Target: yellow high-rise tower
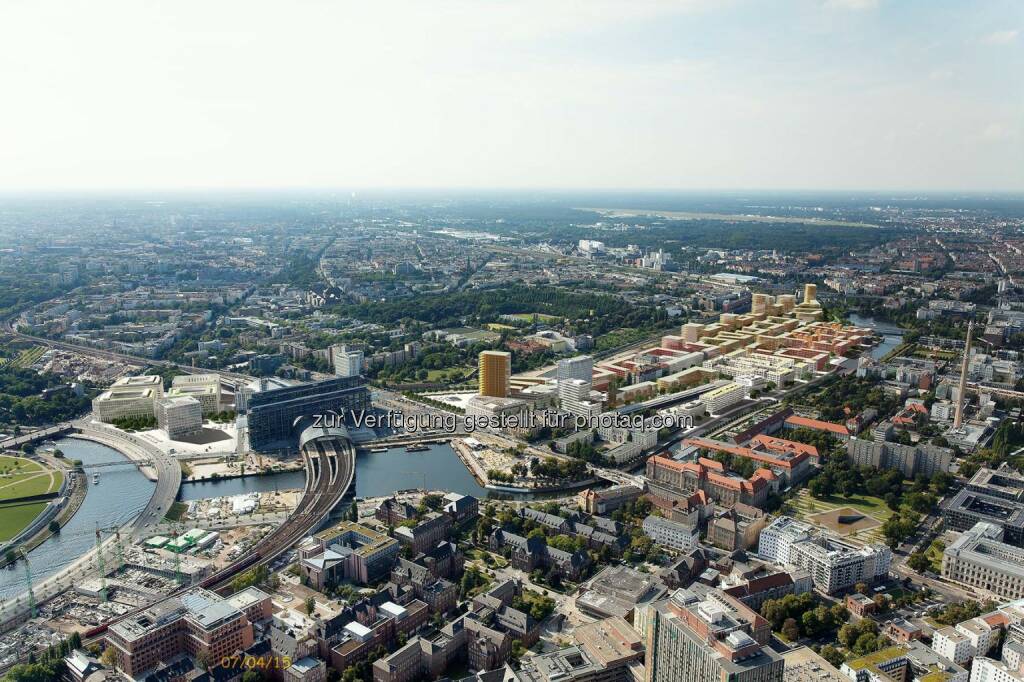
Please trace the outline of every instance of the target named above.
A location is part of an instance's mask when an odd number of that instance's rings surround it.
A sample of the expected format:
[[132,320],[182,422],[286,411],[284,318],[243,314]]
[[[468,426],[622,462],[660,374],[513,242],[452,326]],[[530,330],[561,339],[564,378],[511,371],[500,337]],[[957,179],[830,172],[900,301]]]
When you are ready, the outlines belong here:
[[479,392],[480,396],[499,397],[508,397],[509,389],[511,370],[511,353],[502,351],[482,351],[479,356]]

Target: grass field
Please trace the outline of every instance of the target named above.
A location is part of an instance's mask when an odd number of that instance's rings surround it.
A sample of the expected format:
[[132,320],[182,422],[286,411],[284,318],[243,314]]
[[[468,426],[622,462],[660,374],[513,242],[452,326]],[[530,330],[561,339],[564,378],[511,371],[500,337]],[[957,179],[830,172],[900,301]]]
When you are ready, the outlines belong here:
[[436,369],[432,369],[428,370],[428,375],[426,381],[433,382],[441,381],[441,377],[446,377],[453,372],[455,372],[460,376],[456,381],[461,380],[469,370],[467,368],[453,367],[454,368]]
[[5,541],[14,537],[35,519],[43,510],[47,506],[45,502],[20,503],[14,502],[0,505],[0,541]]
[[855,495],[848,498],[840,496],[833,496],[823,499],[818,499],[811,496],[807,490],[803,489],[798,493],[797,497],[787,503],[788,510],[797,518],[802,521],[814,523],[813,516],[841,508],[851,508],[877,521],[878,525],[844,536],[851,540],[865,543],[884,542],[880,527],[893,513],[880,498],[863,495]]
[[519,313],[508,316],[511,317],[532,323],[535,316],[538,321],[548,324],[559,321],[560,318],[556,316],[540,313]]
[[0,456],[0,502],[12,500],[28,496],[38,495],[59,490],[63,481],[63,474],[58,471],[52,470],[35,461],[25,458],[6,456]]

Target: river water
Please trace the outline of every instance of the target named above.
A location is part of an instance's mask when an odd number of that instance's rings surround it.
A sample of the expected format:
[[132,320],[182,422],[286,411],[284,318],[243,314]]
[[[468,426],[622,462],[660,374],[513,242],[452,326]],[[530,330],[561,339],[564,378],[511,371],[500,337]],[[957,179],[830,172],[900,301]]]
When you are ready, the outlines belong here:
[[[154,484],[148,480],[122,455],[110,447],[89,441],[67,438],[57,442],[67,458],[81,460],[87,469],[88,493],[79,510],[58,535],[53,536],[29,553],[33,580],[37,582],[57,572],[94,547],[96,526],[103,528],[122,525],[134,519],[145,507],[153,493]],[[410,488],[443,489],[486,498],[489,492],[478,484],[449,444],[429,444],[429,449],[421,452],[406,452],[403,446],[380,453],[359,452],[356,463],[356,496],[375,497]],[[304,470],[278,474],[182,484],[179,499],[185,501],[249,493],[302,488],[305,480]],[[24,564],[18,563],[16,570],[0,570],[0,598],[5,600],[25,590]],[[124,460],[127,464],[88,470],[88,464]],[[99,484],[91,484],[93,470],[101,475]]]
[[[155,484],[147,479],[121,454],[108,446],[80,439],[66,438],[56,442],[67,458],[81,460],[86,467],[91,463],[125,460],[125,466],[111,466],[87,471],[87,495],[77,512],[58,534],[52,536],[29,553],[29,557],[33,580],[38,582],[72,563],[95,546],[95,532],[97,524],[102,528],[120,526],[133,520],[145,507],[152,495]],[[0,598],[5,600],[25,590],[24,564],[20,561],[14,570],[0,570]],[[99,484],[92,484],[92,471],[100,473]]]
[[[386,495],[399,490],[412,488],[443,489],[484,498],[488,491],[478,484],[449,444],[429,444],[429,450],[407,453],[403,447],[391,448],[387,452],[377,453],[360,452],[357,456],[356,465],[355,492],[358,497],[374,497]],[[179,498],[183,501],[304,487],[305,472],[299,471],[273,475],[219,480],[183,484]]]
[[903,342],[903,334],[901,330],[890,323],[877,320],[872,317],[861,316],[852,312],[849,316],[850,323],[855,326],[871,328],[882,336],[882,341],[870,350],[869,355],[876,360],[883,357]]

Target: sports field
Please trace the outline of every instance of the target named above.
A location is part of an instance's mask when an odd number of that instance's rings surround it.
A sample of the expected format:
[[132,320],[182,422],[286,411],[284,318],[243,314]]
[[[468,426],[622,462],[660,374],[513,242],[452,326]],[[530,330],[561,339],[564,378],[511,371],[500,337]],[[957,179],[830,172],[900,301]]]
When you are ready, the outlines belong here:
[[[814,524],[856,542],[863,543],[884,542],[880,527],[893,513],[880,498],[863,495],[855,495],[848,498],[840,496],[833,496],[823,499],[815,498],[804,488],[787,505],[789,512],[799,520]],[[861,514],[861,519],[851,518]]]

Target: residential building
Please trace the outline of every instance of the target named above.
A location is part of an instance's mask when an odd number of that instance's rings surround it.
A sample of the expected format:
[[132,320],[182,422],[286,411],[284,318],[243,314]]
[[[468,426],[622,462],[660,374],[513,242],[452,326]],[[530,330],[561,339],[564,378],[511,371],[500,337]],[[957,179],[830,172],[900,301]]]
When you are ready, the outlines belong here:
[[858,546],[843,542],[832,536],[818,531],[812,526],[782,515],[761,531],[758,553],[782,565],[792,565],[809,571],[815,587],[828,594],[835,594],[860,582],[870,583],[887,577],[892,555],[888,547],[878,544]]
[[884,440],[876,436],[876,440],[872,441],[858,438],[850,438],[847,442],[847,455],[850,462],[856,466],[880,469],[895,469],[901,471],[905,478],[911,479],[920,474],[929,477],[939,472],[947,472],[952,458],[952,449],[928,444],[906,445]]
[[726,384],[701,395],[700,399],[706,406],[708,412],[715,414],[719,414],[724,411],[743,400],[745,396],[745,390],[743,386],[733,382],[730,382]]
[[961,632],[953,626],[947,626],[934,631],[932,639],[932,649],[938,654],[960,665],[964,665],[975,656],[975,649],[970,640]]

